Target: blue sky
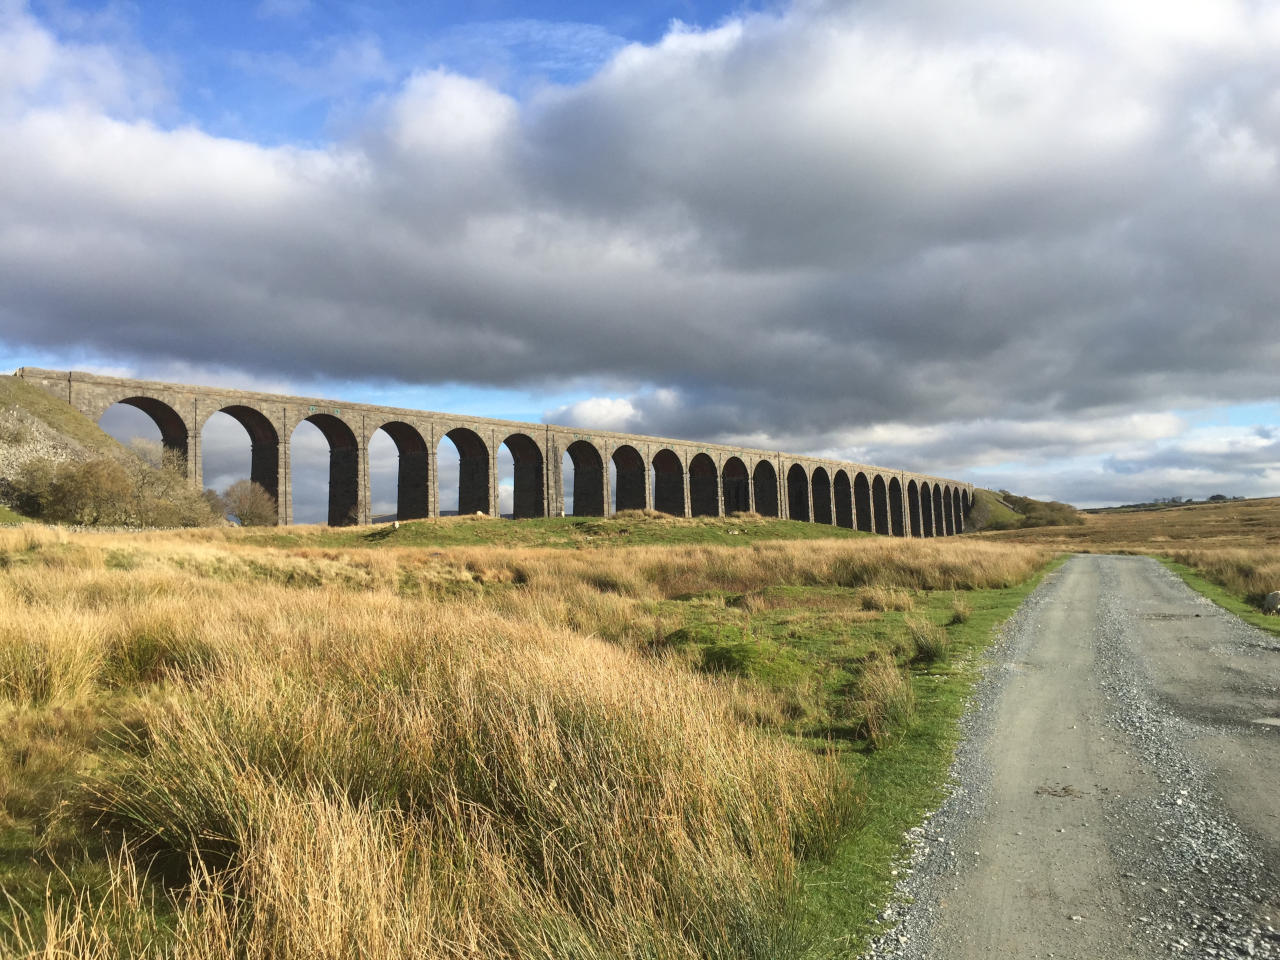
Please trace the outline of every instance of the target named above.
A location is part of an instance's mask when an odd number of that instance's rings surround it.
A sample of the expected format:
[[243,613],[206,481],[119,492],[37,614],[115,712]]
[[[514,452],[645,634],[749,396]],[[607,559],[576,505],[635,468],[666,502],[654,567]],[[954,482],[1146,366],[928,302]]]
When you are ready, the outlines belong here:
[[[857,0],[727,3],[325,3],[309,0],[206,4],[0,1],[0,365],[75,368],[742,443],[914,469],[1086,505],[1175,496],[1280,494],[1280,281],[1272,235],[1280,216],[1280,11],[1245,0],[1132,0]],[[207,448],[206,475],[234,480],[244,439],[231,432]],[[123,432],[144,428],[114,413],[107,424]],[[382,449],[375,470],[385,480],[395,456]],[[318,480],[298,500],[323,502]]]
[[391,94],[416,69],[440,67],[485,79],[517,98],[548,84],[574,84],[588,79],[625,43],[654,44],[678,21],[697,29],[765,4],[679,1],[650,3],[500,2],[324,2],[320,0],[271,0],[115,4],[60,2],[32,4],[55,35],[64,40],[114,43],[144,49],[165,74],[173,98],[161,115],[168,124],[194,123],[211,132],[267,144],[324,142],[358,119],[360,104]]

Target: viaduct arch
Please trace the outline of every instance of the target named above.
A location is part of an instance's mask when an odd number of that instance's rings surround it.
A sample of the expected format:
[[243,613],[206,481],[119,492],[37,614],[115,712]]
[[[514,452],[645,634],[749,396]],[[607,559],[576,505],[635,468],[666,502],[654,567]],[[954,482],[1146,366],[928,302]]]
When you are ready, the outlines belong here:
[[394,441],[398,454],[397,518],[431,518],[454,510],[454,504],[440,504],[437,450],[447,437],[459,453],[458,512],[498,515],[498,449],[506,445],[514,463],[514,517],[562,516],[565,508],[562,467],[565,454],[573,464],[573,513],[598,516],[627,509],[653,509],[679,516],[722,516],[745,511],[902,537],[948,536],[963,532],[974,493],[970,484],[903,471],[755,449],[299,397],[101,376],[89,373],[24,367],[16,375],[64,400],[96,422],[107,409],[121,402],[146,412],[159,428],[165,449],[182,463],[190,483],[202,487],[201,431],[210,417],[221,411],[243,425],[251,442],[251,478],[277,498],[279,524],[292,524],[293,512],[289,438],[304,420],[320,428],[330,447],[328,520],[331,525],[371,522],[368,450],[373,435],[382,430]]

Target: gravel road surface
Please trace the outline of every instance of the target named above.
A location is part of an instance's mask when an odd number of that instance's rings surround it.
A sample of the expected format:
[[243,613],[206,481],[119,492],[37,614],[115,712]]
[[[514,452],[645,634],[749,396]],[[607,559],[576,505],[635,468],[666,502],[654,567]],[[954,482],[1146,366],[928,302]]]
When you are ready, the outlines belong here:
[[1280,957],[1280,638],[1258,631],[1201,597],[1150,558],[1081,555],[1048,577],[1006,626],[965,721],[965,739],[952,770],[950,799],[910,838],[913,846],[894,900],[882,915],[895,925],[876,940],[867,957],[942,958],[1013,958]]

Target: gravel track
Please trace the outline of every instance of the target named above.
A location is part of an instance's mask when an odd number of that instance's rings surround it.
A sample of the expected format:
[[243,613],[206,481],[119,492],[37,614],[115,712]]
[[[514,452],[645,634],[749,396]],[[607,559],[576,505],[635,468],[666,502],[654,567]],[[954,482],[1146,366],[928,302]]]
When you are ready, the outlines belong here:
[[1002,630],[966,717],[946,802],[910,836],[894,900],[881,916],[891,926],[875,940],[866,957],[938,958],[1005,957],[1280,957],[1280,726],[1265,721],[1280,717],[1280,643],[1202,598],[1150,558],[1081,555],[1047,577]]

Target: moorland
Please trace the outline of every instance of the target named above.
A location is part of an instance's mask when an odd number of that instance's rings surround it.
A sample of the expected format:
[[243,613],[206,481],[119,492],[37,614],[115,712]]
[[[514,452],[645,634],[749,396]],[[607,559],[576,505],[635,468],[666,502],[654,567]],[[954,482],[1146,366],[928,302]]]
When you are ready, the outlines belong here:
[[1086,516],[1084,524],[906,541],[745,516],[699,521],[629,513],[605,520],[499,521],[461,518],[378,527],[100,532],[31,524],[0,528],[0,873],[3,951],[16,956],[249,958],[324,957],[810,958],[849,955],[875,927],[907,830],[940,800],[963,709],[993,634],[1063,551],[1158,552],[1208,591],[1258,618],[1256,594],[1274,578],[1277,501],[1247,501],[1147,514]]

